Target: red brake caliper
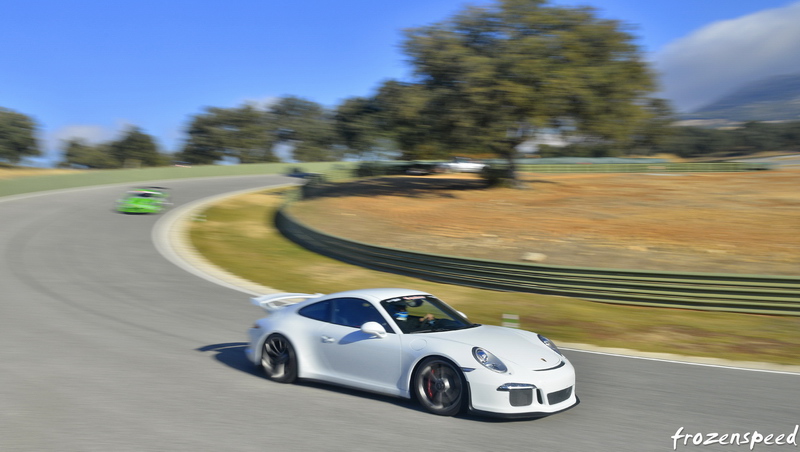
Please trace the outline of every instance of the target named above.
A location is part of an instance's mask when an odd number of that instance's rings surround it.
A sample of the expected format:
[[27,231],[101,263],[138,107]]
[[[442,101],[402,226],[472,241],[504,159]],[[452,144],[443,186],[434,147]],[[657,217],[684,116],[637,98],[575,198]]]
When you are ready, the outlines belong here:
[[427,384],[427,393],[429,397],[429,398],[433,399],[434,397],[435,377],[434,369],[432,367],[431,369],[431,377],[428,379]]

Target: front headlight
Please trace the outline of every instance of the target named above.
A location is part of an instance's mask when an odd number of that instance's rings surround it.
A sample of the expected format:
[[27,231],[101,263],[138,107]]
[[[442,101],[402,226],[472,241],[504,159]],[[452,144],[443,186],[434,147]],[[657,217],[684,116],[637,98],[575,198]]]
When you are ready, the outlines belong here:
[[507,371],[507,368],[503,362],[489,351],[479,347],[475,347],[472,349],[472,353],[475,359],[482,365],[488,369],[499,373],[503,373]]
[[538,334],[539,339],[547,346],[552,350],[560,355],[564,356],[563,355],[555,344],[547,338],[543,336],[540,334]]

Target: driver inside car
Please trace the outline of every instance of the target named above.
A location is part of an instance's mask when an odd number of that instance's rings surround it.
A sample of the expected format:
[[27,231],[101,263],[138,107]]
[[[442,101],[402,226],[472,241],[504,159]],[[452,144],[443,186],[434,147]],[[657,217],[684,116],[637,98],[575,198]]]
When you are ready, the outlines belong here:
[[390,309],[390,313],[397,323],[403,332],[407,333],[423,329],[426,327],[430,327],[435,320],[434,314],[428,313],[423,316],[416,316],[410,315],[407,311],[407,302],[397,302],[389,305]]

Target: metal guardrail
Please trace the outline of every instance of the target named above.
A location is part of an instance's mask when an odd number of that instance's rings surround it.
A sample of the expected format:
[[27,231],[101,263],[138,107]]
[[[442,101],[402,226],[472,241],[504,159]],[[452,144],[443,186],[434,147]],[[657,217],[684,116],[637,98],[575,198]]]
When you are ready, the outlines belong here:
[[299,222],[289,214],[285,205],[277,214],[275,220],[276,226],[286,237],[311,250],[345,262],[373,269],[401,274],[438,282],[504,291],[526,292],[566,296],[607,303],[763,314],[800,316],[800,277],[755,275],[686,273],[551,266],[499,261],[489,261],[408,251],[377,246],[329,235]]
[[521,164],[517,166],[517,170],[527,172],[558,173],[635,173],[688,172],[738,172],[764,170],[772,169],[774,165],[762,162],[710,162],[708,163],[592,163],[582,164],[578,163],[568,164]]
[[[686,173],[713,172],[742,172],[774,169],[775,164],[767,162],[713,162],[691,163],[654,162],[636,163],[599,163],[593,159],[587,159],[583,162],[563,163],[545,163],[546,159],[533,163],[529,160],[516,163],[516,170],[520,172],[545,173],[673,173],[677,172]],[[411,170],[415,169],[423,173],[436,171],[442,161],[420,160],[416,161],[392,161],[362,162],[358,167],[355,174],[359,177],[368,177],[386,175],[408,174]],[[508,167],[508,162],[504,160],[485,160],[489,169],[502,169]]]

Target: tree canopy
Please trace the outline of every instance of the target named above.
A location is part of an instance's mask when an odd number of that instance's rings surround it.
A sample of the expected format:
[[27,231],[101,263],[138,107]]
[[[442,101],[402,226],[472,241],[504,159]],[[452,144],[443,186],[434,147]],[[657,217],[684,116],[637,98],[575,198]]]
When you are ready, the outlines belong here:
[[88,144],[85,140],[74,138],[64,141],[62,145],[64,153],[59,166],[64,167],[75,166],[96,169],[105,169],[162,166],[167,164],[169,160],[167,156],[161,153],[152,137],[135,126],[129,126],[122,134],[119,139],[94,145]]
[[673,154],[686,158],[715,158],[741,156],[762,152],[795,152],[800,151],[800,120],[782,123],[748,122],[738,127],[732,127],[721,129],[703,127],[681,126],[673,127],[674,133],[666,140],[654,147],[654,152]]
[[4,108],[0,107],[0,159],[4,160],[10,163],[15,164],[24,158],[41,155],[41,151],[35,137],[37,126],[34,120],[26,115]]
[[279,160],[274,154],[274,147],[279,144],[288,145],[292,150],[293,158],[299,161],[319,161],[332,160],[336,157],[332,113],[315,102],[292,96],[287,96],[270,105],[267,109],[260,109],[248,104],[235,108],[206,108],[205,112],[194,117],[188,129],[189,137],[178,158],[191,163],[210,164],[225,157],[234,158],[243,163],[270,162]]
[[109,144],[109,149],[111,157],[122,167],[158,166],[164,163],[160,155],[157,147],[153,139],[150,135],[143,133],[140,128],[134,126],[130,126],[123,132],[123,136],[118,140],[114,141]]
[[543,0],[501,0],[488,7],[470,7],[448,20],[432,25],[406,30],[403,47],[414,69],[415,82],[401,86],[407,98],[401,108],[412,108],[414,113],[397,113],[398,118],[413,116],[422,129],[401,128],[399,141],[414,147],[417,155],[431,155],[429,149],[480,153],[490,150],[507,157],[513,156],[515,147],[544,130],[552,130],[589,144],[614,143],[620,149],[634,145],[636,138],[655,133],[652,121],[663,106],[648,97],[655,89],[653,76],[633,42],[633,38],[618,21],[597,18],[593,9],[549,6]]
[[250,105],[245,105],[238,108],[222,108],[210,107],[206,108],[204,113],[199,114],[194,117],[187,131],[189,136],[187,141],[178,157],[181,160],[195,164],[211,164],[226,157],[237,158],[242,163],[270,162],[277,161],[271,150],[278,138],[268,132],[267,118],[263,112]]
[[333,126],[333,113],[315,102],[292,96],[280,98],[280,101],[272,105],[268,111],[267,115],[272,126],[269,132],[277,136],[280,142],[291,146],[294,159],[301,162],[314,161],[328,161],[336,159],[337,153],[334,148],[335,140]]
[[112,157],[108,149],[108,145],[90,145],[81,139],[73,138],[63,143],[64,153],[63,159],[59,166],[75,166],[93,169],[103,169],[120,168],[119,162]]

